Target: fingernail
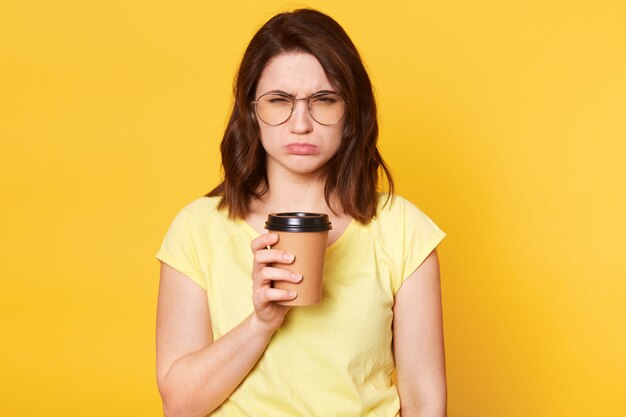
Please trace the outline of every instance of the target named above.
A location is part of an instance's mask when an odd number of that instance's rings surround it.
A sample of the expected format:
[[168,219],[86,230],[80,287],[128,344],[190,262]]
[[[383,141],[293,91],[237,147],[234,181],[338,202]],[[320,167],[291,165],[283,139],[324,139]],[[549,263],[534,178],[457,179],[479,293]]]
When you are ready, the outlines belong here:
[[291,274],[292,280],[293,278],[296,282],[300,282],[302,280],[302,276],[301,274],[293,273]]
[[290,297],[295,298],[297,295],[297,293],[293,291],[289,291],[288,294]]
[[294,255],[287,253],[286,252],[283,256],[284,259],[289,261],[293,261],[294,259]]

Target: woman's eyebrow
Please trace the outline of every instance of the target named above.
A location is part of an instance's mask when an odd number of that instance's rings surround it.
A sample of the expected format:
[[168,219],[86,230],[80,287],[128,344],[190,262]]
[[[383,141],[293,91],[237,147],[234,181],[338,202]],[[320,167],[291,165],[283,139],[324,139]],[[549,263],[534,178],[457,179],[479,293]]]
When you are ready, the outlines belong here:
[[[288,93],[283,90],[270,90],[260,95],[273,94],[275,94],[284,95],[289,97],[296,98],[296,96],[292,94]],[[336,94],[336,91],[330,90],[319,90],[309,95],[309,96],[313,96],[323,94],[328,94],[333,93],[331,94]]]
[[275,94],[287,95],[286,96],[294,97],[294,96],[282,90],[272,90],[265,93],[263,94],[271,94],[269,93]]
[[330,94],[328,93],[336,94],[336,91],[330,90],[321,90],[319,91],[314,93],[311,95],[324,94]]

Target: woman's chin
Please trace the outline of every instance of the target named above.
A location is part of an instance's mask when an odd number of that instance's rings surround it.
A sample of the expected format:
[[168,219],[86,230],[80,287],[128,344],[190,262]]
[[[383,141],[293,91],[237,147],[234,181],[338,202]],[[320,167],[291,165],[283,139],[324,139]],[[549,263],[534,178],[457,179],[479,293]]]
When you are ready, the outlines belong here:
[[289,161],[289,163],[277,164],[273,169],[268,166],[268,173],[273,172],[280,172],[280,175],[314,176],[319,176],[325,170],[325,164],[309,160],[308,161],[304,158],[300,158],[300,161],[296,160]]

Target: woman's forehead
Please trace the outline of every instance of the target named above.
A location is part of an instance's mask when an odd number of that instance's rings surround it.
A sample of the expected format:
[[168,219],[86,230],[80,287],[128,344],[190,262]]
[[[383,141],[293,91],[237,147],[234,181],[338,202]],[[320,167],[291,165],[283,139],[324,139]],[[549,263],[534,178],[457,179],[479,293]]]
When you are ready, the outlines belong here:
[[308,95],[323,90],[333,90],[332,86],[327,78],[323,68],[319,62],[313,55],[303,52],[281,54],[269,60],[264,69],[257,85],[257,95],[276,90],[284,91],[294,96]]

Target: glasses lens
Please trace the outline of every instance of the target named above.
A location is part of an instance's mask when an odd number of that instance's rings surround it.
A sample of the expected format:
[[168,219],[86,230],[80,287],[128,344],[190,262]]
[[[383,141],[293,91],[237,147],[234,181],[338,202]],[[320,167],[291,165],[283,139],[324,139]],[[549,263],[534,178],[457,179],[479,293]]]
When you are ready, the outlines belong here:
[[333,93],[327,93],[318,95],[312,97],[310,101],[310,107],[311,117],[319,123],[325,125],[332,125],[338,123],[343,117],[345,110],[345,104],[341,97]]
[[286,121],[290,117],[293,104],[290,98],[279,94],[267,94],[259,98],[256,105],[257,114],[260,119],[267,124],[272,125],[278,125]]

